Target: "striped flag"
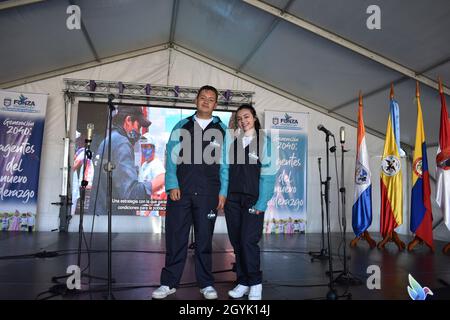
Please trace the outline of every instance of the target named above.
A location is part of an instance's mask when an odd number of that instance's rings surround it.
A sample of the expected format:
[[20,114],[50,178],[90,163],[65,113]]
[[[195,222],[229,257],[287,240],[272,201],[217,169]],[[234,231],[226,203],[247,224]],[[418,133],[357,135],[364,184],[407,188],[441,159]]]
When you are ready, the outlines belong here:
[[432,226],[431,190],[430,186],[426,144],[425,137],[422,114],[422,110],[420,100],[418,81],[416,85],[417,121],[415,147],[414,151],[412,179],[411,206],[411,216],[410,229],[415,235],[426,243],[430,247],[434,249],[433,241]]
[[352,209],[352,225],[354,233],[358,237],[369,228],[372,222],[372,197],[371,174],[369,166],[369,159],[366,142],[365,129],[363,118],[363,111],[362,96],[360,92],[359,96],[358,119],[357,144],[356,152],[355,179],[354,202]]
[[381,208],[380,231],[383,237],[385,237],[397,227],[403,223],[403,216],[402,212],[403,202],[402,169],[401,167],[399,142],[394,132],[394,124],[395,122],[392,116],[395,111],[392,109],[399,105],[394,99],[393,86],[391,86],[390,103],[390,110],[386,133],[386,137],[381,164],[380,184],[381,202],[380,204]]
[[441,100],[441,118],[440,123],[439,146],[436,161],[437,165],[436,172],[437,187],[436,192],[436,200],[443,214],[445,224],[450,231],[450,125],[447,110],[445,97],[441,81],[439,79],[439,88]]

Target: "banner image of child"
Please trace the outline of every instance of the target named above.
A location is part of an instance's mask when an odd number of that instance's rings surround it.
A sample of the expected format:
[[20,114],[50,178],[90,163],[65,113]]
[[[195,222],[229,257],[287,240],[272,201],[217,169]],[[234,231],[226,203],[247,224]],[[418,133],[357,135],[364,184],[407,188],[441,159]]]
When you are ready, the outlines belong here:
[[20,231],[20,213],[17,209],[11,219],[10,231]]
[[26,213],[23,213],[20,218],[20,230],[22,231],[26,231],[28,230],[28,226],[27,215]]
[[28,211],[27,218],[28,232],[33,232],[34,227],[35,223],[35,218],[34,214],[33,214],[29,212]]
[[2,231],[8,231],[10,218],[9,219],[9,215],[6,211],[3,215],[2,220]]

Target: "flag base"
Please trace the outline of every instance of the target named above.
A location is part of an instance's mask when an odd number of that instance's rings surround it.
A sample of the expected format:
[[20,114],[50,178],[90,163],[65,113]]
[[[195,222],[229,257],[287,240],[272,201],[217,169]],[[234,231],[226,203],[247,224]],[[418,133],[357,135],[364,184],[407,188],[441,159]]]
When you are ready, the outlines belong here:
[[450,243],[448,243],[443,249],[443,253],[445,254],[450,253]]
[[378,243],[377,247],[382,250],[385,249],[385,245],[389,242],[394,242],[397,246],[399,250],[400,251],[404,250],[406,247],[405,243],[400,240],[398,234],[394,231],[393,231],[389,233],[383,238],[383,240]]
[[366,240],[369,245],[370,249],[372,249],[376,247],[376,243],[371,237],[368,231],[364,231],[359,237],[355,237],[350,243],[350,247],[354,248],[355,247],[356,247],[359,240]]
[[[411,252],[416,246],[420,244],[420,245],[427,244],[424,241],[419,238],[420,237],[415,236],[413,240],[410,242],[409,243],[407,247],[408,252]],[[434,252],[434,248],[427,245],[427,246],[433,254]]]

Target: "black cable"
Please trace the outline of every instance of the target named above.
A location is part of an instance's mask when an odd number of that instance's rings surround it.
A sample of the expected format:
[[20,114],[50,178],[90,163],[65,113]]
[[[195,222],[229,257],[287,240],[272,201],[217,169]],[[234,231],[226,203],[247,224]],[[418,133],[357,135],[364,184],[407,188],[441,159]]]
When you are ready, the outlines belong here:
[[[77,253],[77,249],[62,249],[64,250],[50,251],[43,251],[31,254],[14,255],[8,256],[4,256],[0,257],[0,260],[13,260],[20,259],[43,258],[51,258],[61,256],[65,256],[75,254]],[[158,254],[165,254],[167,251],[159,250],[114,250],[111,252],[118,253],[135,253]],[[308,256],[309,252],[298,251],[294,250],[261,250],[260,253],[281,253],[304,254]],[[95,249],[90,249],[88,250],[81,251],[82,254],[89,253],[103,253],[107,250]],[[212,254],[234,253],[233,249],[228,249],[226,250],[221,250],[213,251]]]
[[[36,296],[35,300],[47,300],[59,295],[63,295],[69,293],[73,295],[89,294],[103,292],[106,290],[102,287],[94,289],[87,291],[67,290],[67,288],[63,288],[57,285],[48,290],[40,293]],[[125,286],[116,286],[111,290],[116,291],[122,291],[138,289],[147,288],[156,288],[160,286],[160,284],[153,284],[149,285],[145,285]],[[196,282],[189,282],[178,285],[180,289],[185,288],[197,287],[198,283]],[[221,281],[215,281],[216,284],[225,283],[234,283],[234,280],[225,280]],[[53,295],[46,297],[42,299],[37,299],[41,296],[47,293],[54,293]],[[57,290],[61,290],[61,292]],[[57,291],[57,293],[53,292]]]
[[[40,293],[36,296],[35,300],[47,300],[59,295],[68,293],[69,290],[56,286],[51,289]],[[264,287],[285,287],[302,288],[323,287],[327,287],[329,284],[315,284],[309,285],[291,284],[287,284],[272,282],[268,282],[264,283]],[[115,291],[122,291],[138,289],[149,288],[156,288],[160,286],[160,284],[150,284],[148,285],[122,286],[116,286],[112,289]],[[105,291],[105,289],[101,287],[87,291],[70,291],[71,295],[91,294]],[[178,289],[197,287],[198,283],[196,282],[191,282],[183,283],[179,285]],[[222,281],[215,281],[215,284],[234,283],[234,280],[224,280]],[[46,293],[54,293],[53,295],[40,299],[37,299],[41,296]],[[59,292],[55,293],[58,290],[66,291],[64,292]]]
[[320,287],[328,287],[329,285],[328,283],[322,284],[301,285],[293,284],[286,284],[269,282],[263,284],[267,287],[267,286],[282,287],[292,287],[301,288]]
[[[30,259],[35,258],[51,258],[61,256],[65,256],[75,254],[77,253],[77,249],[61,249],[63,250],[51,251],[47,251],[45,250],[40,252],[29,254],[16,255],[6,256],[0,256],[0,260]],[[167,251],[159,250],[113,250],[114,253],[134,253],[157,254],[165,254]],[[309,252],[300,251],[294,250],[261,250],[260,253],[283,253],[302,254],[309,255]],[[107,250],[95,249],[88,249],[90,250],[81,251],[82,254],[89,253],[103,253]],[[225,249],[223,250],[218,250],[211,252],[214,254],[232,253],[235,252],[231,249]]]

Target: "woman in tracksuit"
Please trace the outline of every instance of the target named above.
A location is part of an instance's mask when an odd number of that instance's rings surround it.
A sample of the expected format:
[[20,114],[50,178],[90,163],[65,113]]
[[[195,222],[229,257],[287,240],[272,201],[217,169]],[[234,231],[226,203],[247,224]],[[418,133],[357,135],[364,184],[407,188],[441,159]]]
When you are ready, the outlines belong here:
[[237,287],[227,293],[233,298],[240,298],[248,294],[250,300],[260,300],[262,295],[262,273],[260,269],[260,249],[258,244],[262,235],[264,219],[264,212],[267,208],[267,204],[273,195],[276,170],[275,152],[271,151],[271,139],[262,132],[254,107],[246,104],[238,108],[236,114],[236,121],[238,128],[236,137],[229,148],[229,185],[227,201],[224,208],[230,242],[233,246],[236,259]]

